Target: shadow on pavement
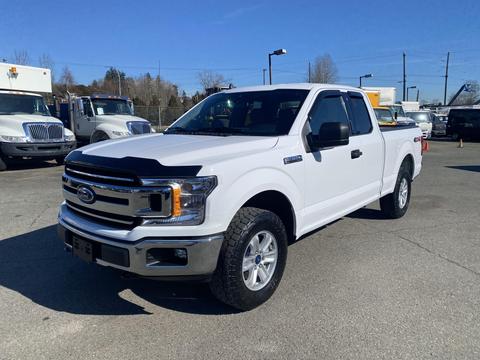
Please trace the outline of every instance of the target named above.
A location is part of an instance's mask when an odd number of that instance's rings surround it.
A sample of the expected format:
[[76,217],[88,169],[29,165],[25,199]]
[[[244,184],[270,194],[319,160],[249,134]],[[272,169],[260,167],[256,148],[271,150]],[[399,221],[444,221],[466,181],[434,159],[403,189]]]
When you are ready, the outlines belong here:
[[448,168],[460,170],[462,170],[474,172],[480,172],[480,165],[460,165],[456,166],[445,166]]
[[27,159],[28,160],[9,160],[8,163],[7,171],[29,170],[34,169],[47,168],[54,167],[58,166],[55,161],[43,161]]
[[385,217],[381,211],[376,209],[366,208],[362,208],[350,214],[346,215],[347,218],[359,219],[378,220],[383,220],[386,218]]
[[0,241],[0,286],[17,292],[38,304],[53,310],[76,314],[101,315],[125,315],[150,314],[143,306],[124,299],[123,290],[129,290],[142,299],[152,304],[180,312],[209,315],[236,313],[235,310],[219,302],[211,295],[207,285],[200,283],[185,283],[163,282],[134,278],[124,278],[120,272],[93,264],[85,263],[64,251],[62,243],[58,240],[55,226],[49,226],[35,231],[9,238]]

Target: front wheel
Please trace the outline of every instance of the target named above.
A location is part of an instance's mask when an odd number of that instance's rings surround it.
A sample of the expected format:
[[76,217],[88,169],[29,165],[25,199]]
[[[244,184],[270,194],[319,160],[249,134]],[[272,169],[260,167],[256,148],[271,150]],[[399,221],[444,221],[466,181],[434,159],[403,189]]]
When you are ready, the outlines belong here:
[[7,164],[6,164],[5,160],[3,160],[0,156],[0,171],[5,171],[7,168]]
[[91,143],[96,143],[102,141],[108,140],[110,139],[108,135],[104,132],[103,131],[99,131],[95,133],[94,133],[91,139]]
[[380,199],[380,204],[381,210],[386,217],[394,219],[399,218],[404,216],[408,209],[410,200],[411,190],[411,176],[409,172],[403,164],[399,172],[396,183],[395,188],[393,193],[385,196]]
[[228,228],[218,261],[217,268],[214,273],[210,285],[213,294],[221,301],[240,310],[250,310],[264,303],[272,296],[279,284],[283,274],[286,263],[288,242],[284,224],[276,214],[266,210],[250,207],[246,207],[239,210]]

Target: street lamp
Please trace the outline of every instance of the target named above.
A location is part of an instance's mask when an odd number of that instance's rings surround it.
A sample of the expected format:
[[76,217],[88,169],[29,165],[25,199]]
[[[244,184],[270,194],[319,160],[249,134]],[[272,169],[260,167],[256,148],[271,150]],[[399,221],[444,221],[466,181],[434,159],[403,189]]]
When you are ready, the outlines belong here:
[[359,77],[359,86],[361,89],[362,85],[362,78],[370,78],[374,75],[370,74],[366,74],[364,75]]
[[415,89],[418,87],[414,86],[410,86],[408,88],[407,86],[406,96],[408,102],[409,100],[409,89]]
[[285,49],[280,49],[273,51],[274,52],[268,54],[269,62],[269,78],[270,86],[272,83],[272,73],[271,56],[274,55],[283,55],[287,53],[287,50]]

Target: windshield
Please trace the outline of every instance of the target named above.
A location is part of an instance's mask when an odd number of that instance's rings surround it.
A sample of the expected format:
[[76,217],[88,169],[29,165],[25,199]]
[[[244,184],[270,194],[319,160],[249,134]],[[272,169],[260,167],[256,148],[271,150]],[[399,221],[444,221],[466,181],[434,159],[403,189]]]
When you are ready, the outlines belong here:
[[181,133],[204,135],[214,135],[223,136],[237,134],[255,136],[275,136],[288,134],[299,110],[308,94],[309,90],[280,89],[278,90],[229,93],[219,93],[211,96],[196,106],[177,121],[165,132],[166,134]]
[[411,118],[417,123],[425,123],[430,122],[430,118],[429,113],[423,112],[410,112],[406,114]]
[[133,115],[131,108],[126,100],[118,99],[92,99],[93,108],[96,115]]
[[39,96],[28,95],[10,94],[0,94],[0,115],[21,114],[30,114],[35,115],[50,116],[50,112],[44,102],[43,98]]
[[405,113],[401,105],[392,105],[391,107],[392,111],[396,112],[398,117],[406,117]]
[[393,118],[391,113],[389,109],[377,109],[379,108],[375,109],[374,110],[378,121],[394,122],[394,118]]

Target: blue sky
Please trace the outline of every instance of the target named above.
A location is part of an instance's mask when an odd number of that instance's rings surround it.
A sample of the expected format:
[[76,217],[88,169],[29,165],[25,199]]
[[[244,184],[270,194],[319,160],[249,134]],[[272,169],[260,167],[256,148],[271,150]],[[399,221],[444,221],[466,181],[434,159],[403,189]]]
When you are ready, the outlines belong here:
[[402,51],[407,53],[407,83],[419,87],[422,99],[443,99],[443,78],[447,51],[451,51],[449,94],[456,91],[466,79],[480,80],[480,1],[410,1],[355,1],[351,0],[337,1],[180,1],[92,1],[72,2],[21,0],[10,2],[4,0],[0,16],[0,58],[10,58],[15,50],[27,50],[33,66],[37,64],[39,55],[47,52],[54,61],[57,75],[66,64],[71,68],[78,83],[87,83],[103,76],[108,65],[117,66],[129,75],[137,75],[148,71],[157,75],[160,61],[161,76],[177,84],[189,94],[200,88],[197,75],[200,70],[207,69],[219,72],[238,86],[260,84],[262,80],[262,68],[267,68],[267,52],[281,47],[288,49],[288,55],[273,58],[273,78],[276,83],[305,81],[308,61],[324,53],[329,53],[337,65],[341,83],[357,85],[359,75],[373,72],[374,78],[365,80],[364,84],[371,86],[396,86],[401,95]]

